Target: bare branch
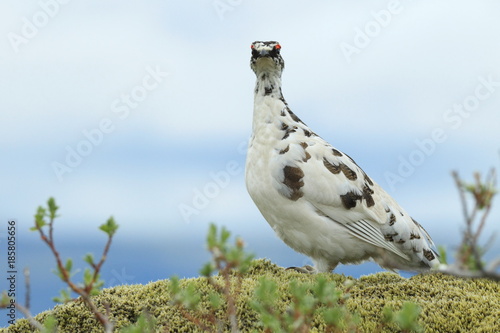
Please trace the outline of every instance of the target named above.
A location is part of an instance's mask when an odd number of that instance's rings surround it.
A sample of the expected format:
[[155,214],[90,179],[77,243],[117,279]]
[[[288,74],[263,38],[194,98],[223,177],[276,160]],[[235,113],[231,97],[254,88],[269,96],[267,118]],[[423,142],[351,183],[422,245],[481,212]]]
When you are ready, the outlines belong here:
[[94,273],[92,281],[86,285],[85,285],[83,289],[71,281],[70,273],[66,268],[63,263],[60,255],[56,248],[53,234],[55,215],[51,214],[49,223],[48,224],[49,231],[47,236],[41,227],[36,228],[39,232],[42,240],[47,244],[56,260],[56,262],[61,279],[67,284],[71,291],[81,296],[82,299],[91,312],[93,313],[95,317],[104,328],[106,332],[112,332],[114,326],[107,316],[101,313],[90,297],[90,293],[92,290],[94,285],[97,280],[101,267],[105,260],[111,244],[112,238],[112,234],[108,235],[108,240],[104,249],[102,258],[98,264],[94,269]]
[[25,307],[18,303],[14,303],[16,308],[17,309],[21,312],[30,323],[31,325],[42,332],[46,331],[45,330],[45,329],[41,323],[34,319],[28,308]]
[[28,267],[26,267],[23,272],[24,273],[25,285],[25,290],[26,288],[25,295],[25,307],[29,312],[30,310],[30,296],[31,292],[30,279],[30,271]]
[[[500,263],[500,259],[495,260],[493,266],[491,263],[486,269],[483,263],[482,257],[485,248],[479,246],[479,240],[484,228],[492,206],[492,200],[496,192],[496,173],[495,169],[491,169],[483,182],[479,173],[474,174],[475,183],[466,186],[456,171],[451,172],[458,190],[466,227],[463,234],[462,244],[459,248],[457,263],[441,269],[441,272],[458,276],[476,278],[486,278],[500,282],[500,275],[496,271]],[[465,192],[470,192],[474,199],[472,210],[469,213],[469,207]],[[476,221],[480,212],[479,223],[475,224]],[[474,266],[471,271],[470,265]],[[492,241],[490,237],[488,244]]]

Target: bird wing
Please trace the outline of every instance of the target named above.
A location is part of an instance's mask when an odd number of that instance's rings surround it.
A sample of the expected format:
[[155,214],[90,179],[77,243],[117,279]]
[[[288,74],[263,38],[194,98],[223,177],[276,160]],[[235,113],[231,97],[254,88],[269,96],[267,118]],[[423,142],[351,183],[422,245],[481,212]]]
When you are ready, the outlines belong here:
[[410,260],[409,256],[412,252],[422,259],[432,260],[434,256],[426,255],[425,250],[434,244],[424,229],[405,212],[381,187],[368,177],[364,171],[347,155],[334,148],[322,139],[315,135],[311,137],[301,137],[305,141],[296,140],[283,140],[282,145],[276,152],[273,170],[274,186],[280,194],[292,200],[306,200],[315,208],[317,213],[329,218],[333,223],[337,223],[345,227],[351,235],[375,246],[389,250],[404,259]]

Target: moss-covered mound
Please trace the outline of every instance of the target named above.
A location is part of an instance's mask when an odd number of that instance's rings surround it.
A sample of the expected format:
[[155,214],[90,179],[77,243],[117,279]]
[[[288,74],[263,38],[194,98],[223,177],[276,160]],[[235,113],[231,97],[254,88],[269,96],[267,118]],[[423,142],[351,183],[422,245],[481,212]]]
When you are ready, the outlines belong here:
[[[384,306],[389,305],[398,310],[406,300],[417,303],[422,309],[419,321],[424,327],[426,332],[500,332],[500,284],[487,280],[463,279],[440,274],[419,275],[406,279],[392,273],[379,273],[357,279],[355,284],[350,290],[350,296],[345,304],[351,312],[359,314],[361,320],[360,327],[362,332],[375,332],[381,330],[380,322]],[[142,285],[134,285],[120,286],[103,290],[94,300],[104,312],[104,304],[109,304],[113,321],[116,325],[116,331],[135,322],[140,314],[146,311],[156,318],[157,332],[198,332],[196,326],[182,316],[177,307],[171,305],[168,289],[169,279]],[[237,301],[239,324],[243,332],[259,330],[257,314],[246,303],[252,296],[260,278],[264,276],[277,282],[283,294],[277,305],[278,312],[286,309],[291,297],[286,294],[290,280],[314,282],[315,276],[285,270],[265,260],[256,260],[250,271],[243,279],[240,297]],[[56,306],[53,310],[39,314],[34,318],[43,322],[48,314],[54,315],[58,322],[59,332],[99,332],[103,331],[92,315],[81,302],[73,302],[68,304]],[[26,319],[21,319],[7,329],[1,329],[0,332],[34,332]],[[181,286],[193,281],[201,293],[206,294],[211,288],[203,278],[181,280]],[[327,279],[335,282],[341,287],[348,277],[336,274],[324,274]],[[317,332],[321,332],[324,325],[318,316],[314,323]],[[384,326],[382,331],[398,331],[396,326]],[[218,313],[219,318],[224,318],[224,310]],[[201,305],[209,304],[206,300]]]

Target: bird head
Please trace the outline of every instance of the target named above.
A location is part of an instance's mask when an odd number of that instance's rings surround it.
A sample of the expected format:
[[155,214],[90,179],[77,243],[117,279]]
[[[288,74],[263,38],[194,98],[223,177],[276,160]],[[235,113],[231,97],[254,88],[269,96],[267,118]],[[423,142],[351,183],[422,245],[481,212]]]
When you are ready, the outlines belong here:
[[276,41],[254,41],[251,45],[252,54],[250,64],[253,71],[257,74],[261,72],[278,72],[279,77],[284,67],[284,62],[280,54],[281,45]]

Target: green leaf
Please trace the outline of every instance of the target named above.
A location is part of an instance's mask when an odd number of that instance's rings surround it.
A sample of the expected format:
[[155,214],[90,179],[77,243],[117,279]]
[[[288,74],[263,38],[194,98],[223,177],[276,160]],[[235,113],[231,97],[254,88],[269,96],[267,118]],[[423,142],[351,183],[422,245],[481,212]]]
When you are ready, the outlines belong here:
[[226,254],[226,260],[229,264],[230,263],[238,264],[240,260],[239,260],[241,257],[241,252],[239,249],[235,248],[229,248]]
[[211,223],[209,227],[209,230],[207,234],[207,245],[209,249],[211,249],[217,245],[217,228],[215,224]]
[[277,294],[277,285],[275,281],[267,279],[266,277],[261,277],[254,293],[255,297],[250,301],[250,305],[259,315],[260,322],[265,329],[272,332],[282,332],[284,331],[281,324],[281,320],[284,316],[280,313],[275,313],[274,311],[276,300],[278,299]]
[[87,286],[91,284],[93,279],[93,272],[88,268],[87,267],[84,271],[83,276],[84,285]]
[[344,323],[344,319],[346,316],[345,309],[341,307],[334,307],[332,308],[328,308],[323,311],[323,317],[325,321],[326,324],[331,325],[335,327],[343,329],[345,325]]
[[35,215],[35,226],[29,230],[33,231],[37,230],[45,226],[47,223],[45,220],[46,214],[46,210],[41,206],[39,206]]
[[448,264],[447,259],[447,254],[446,247],[442,245],[439,245],[438,248],[439,259],[440,263],[446,265]]
[[53,301],[59,303],[64,303],[68,302],[72,300],[70,290],[68,289],[64,289],[60,291],[60,295],[59,297],[55,297],[54,296]]
[[267,331],[280,333],[281,332],[285,332],[282,327],[278,316],[275,314],[271,312],[264,312],[266,313],[261,313],[260,321],[261,321],[264,327],[264,328],[268,329]]
[[101,279],[100,278],[100,274],[98,274],[97,279],[94,283],[94,289],[96,289],[99,293],[100,291],[100,290],[104,285],[105,281]]
[[110,217],[107,221],[107,222],[103,224],[98,228],[101,230],[105,232],[110,237],[112,237],[115,233],[117,230],[119,226],[115,221],[113,217]]
[[90,295],[93,296],[99,295],[104,284],[104,281],[102,280],[96,280],[98,281],[94,282],[92,289],[90,291]]
[[277,298],[277,283],[262,276],[259,281],[257,288],[255,289],[255,293],[256,301],[260,302],[265,306],[273,306]]
[[418,323],[418,318],[420,314],[421,310],[417,304],[409,302],[405,302],[401,310],[395,314],[395,319],[394,317],[395,322],[399,325],[402,330],[419,332],[422,331],[422,327]]
[[94,264],[94,259],[93,254],[89,253],[85,255],[83,259],[86,262],[90,265],[93,266]]
[[382,319],[383,323],[392,323],[394,320],[394,311],[392,307],[386,305],[383,309],[382,312]]
[[8,296],[6,292],[4,291],[1,296],[0,301],[0,308],[4,308],[8,306],[10,303],[11,298],[9,297]]
[[240,273],[243,274],[247,273],[251,266],[252,260],[253,260],[255,256],[252,254],[246,254],[245,252],[244,256],[245,255],[244,259],[240,262],[240,264],[237,268]]
[[214,272],[215,268],[213,264],[209,262],[204,265],[200,271],[200,273],[202,276],[209,277]]
[[59,208],[56,204],[55,201],[55,199],[51,197],[50,199],[49,197],[47,204],[49,211],[49,216],[52,220],[53,219],[56,217],[56,213]]
[[79,286],[83,289],[87,289],[90,285],[91,287],[89,294],[92,295],[98,295],[100,292],[104,284],[104,281],[100,279],[100,274],[97,274],[97,275],[94,281],[94,277],[95,271],[92,270],[88,268],[84,270],[83,277],[83,284],[80,283]]
[[181,296],[182,304],[187,308],[194,311],[200,302],[201,298],[200,292],[199,294],[197,288],[194,284],[195,283],[191,283],[182,291]]
[[221,244],[226,244],[226,243],[229,238],[231,234],[225,227],[222,227],[221,233],[220,236],[220,240]]
[[70,274],[73,266],[73,263],[71,258],[70,258],[68,259],[67,260],[64,268],[68,273],[68,275],[72,275]]
[[211,307],[211,308],[216,310],[220,308],[223,302],[222,298],[221,297],[218,293],[214,292],[210,292],[208,296],[208,299],[210,303]]
[[[314,311],[316,307],[317,303],[317,299],[312,295],[306,291],[307,292],[301,293],[296,293],[295,296],[295,301],[293,302],[293,306],[305,317],[309,317]],[[302,289],[305,290],[307,289]]]
[[317,298],[320,303],[331,306],[336,304],[342,295],[341,291],[337,289],[335,282],[328,282],[326,278],[319,274],[316,278],[316,282],[313,286],[313,291]]
[[43,323],[44,331],[42,332],[47,333],[57,332],[57,321],[55,317],[56,316],[50,315],[48,316],[47,316]]
[[154,333],[155,331],[156,319],[147,313],[142,313],[138,318],[135,324],[132,325],[124,328],[120,331],[123,333]]
[[169,291],[173,296],[178,295],[180,292],[180,281],[179,277],[175,276],[173,276],[170,278]]

